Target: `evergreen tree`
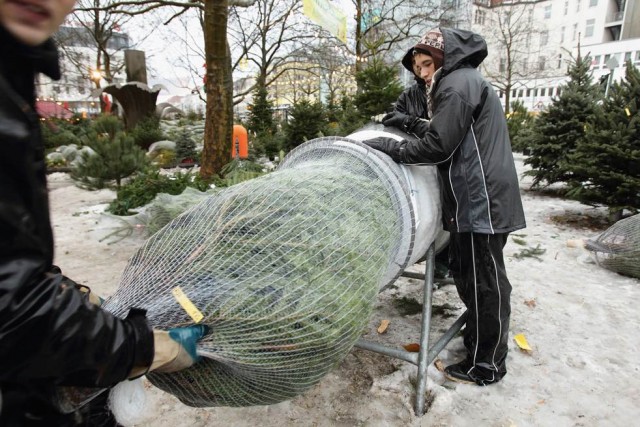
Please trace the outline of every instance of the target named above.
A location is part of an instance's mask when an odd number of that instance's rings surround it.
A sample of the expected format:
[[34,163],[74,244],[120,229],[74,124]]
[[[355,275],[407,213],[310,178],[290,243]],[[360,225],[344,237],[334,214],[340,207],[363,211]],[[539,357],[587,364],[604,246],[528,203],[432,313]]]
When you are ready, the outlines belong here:
[[267,90],[264,86],[258,85],[253,94],[252,104],[250,104],[250,111],[247,125],[249,130],[257,134],[268,133],[272,134],[275,130],[275,126],[273,116],[273,104],[268,98],[268,94]]
[[289,112],[290,120],[284,127],[285,139],[283,147],[287,152],[306,141],[320,136],[325,132],[327,127],[326,116],[323,105],[319,102],[311,103],[305,99],[292,106]]
[[94,127],[85,140],[85,144],[93,150],[92,154],[82,152],[82,160],[72,171],[71,176],[79,185],[91,189],[104,188],[109,181],[115,181],[116,189],[120,188],[122,180],[149,164],[145,153],[135,142],[133,138],[124,132],[122,123],[114,116],[105,116],[95,122]]
[[511,112],[507,116],[507,123],[509,135],[511,142],[513,151],[523,152],[527,151],[526,146],[519,145],[519,135],[522,135],[523,130],[531,126],[534,118],[529,113],[523,102],[519,100],[511,103]]
[[589,57],[583,58],[579,54],[577,59],[570,67],[568,73],[570,79],[567,84],[561,87],[561,93],[544,112],[539,115],[531,128],[518,139],[518,145],[528,148],[530,155],[524,162],[533,168],[526,174],[533,176],[533,186],[539,186],[543,181],[549,184],[567,181],[574,178],[572,165],[568,160],[568,156],[574,152],[579,141],[584,138],[585,126],[596,110],[598,101],[601,97],[601,93],[597,85],[592,82]]
[[346,136],[363,126],[369,119],[364,117],[355,107],[353,98],[345,95],[343,95],[340,101],[340,108],[338,120],[338,128],[336,132],[337,135]]
[[178,136],[176,143],[176,158],[178,162],[182,162],[186,159],[190,159],[195,160],[196,154],[196,144],[191,137],[189,130],[183,127]]
[[601,114],[595,115],[592,122],[587,127],[585,138],[579,141],[575,151],[568,156],[569,161],[573,163],[576,177],[582,178],[571,181],[568,196],[588,204],[603,204],[608,206],[613,216],[619,218],[624,208],[636,213],[640,208],[640,73],[629,60],[626,65],[626,78],[621,84],[615,83],[609,89],[609,97],[604,100]]
[[393,104],[396,100],[402,91],[403,87],[397,76],[397,68],[387,65],[381,60],[374,56],[369,66],[356,74],[357,85],[361,90],[355,97],[354,102],[360,113],[365,117],[370,117],[384,112],[391,109]]

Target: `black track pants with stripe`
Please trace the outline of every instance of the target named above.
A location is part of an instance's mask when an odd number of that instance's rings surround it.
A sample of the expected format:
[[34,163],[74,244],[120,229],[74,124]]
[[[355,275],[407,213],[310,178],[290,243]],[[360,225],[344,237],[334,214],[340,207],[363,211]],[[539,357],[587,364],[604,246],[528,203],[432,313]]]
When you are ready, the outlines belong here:
[[449,251],[449,267],[460,297],[468,309],[468,314],[464,335],[464,343],[473,366],[471,373],[478,382],[489,383],[500,380],[506,373],[506,358],[508,350],[508,337],[510,313],[510,296],[512,288],[506,274],[503,252],[509,234],[451,233]]

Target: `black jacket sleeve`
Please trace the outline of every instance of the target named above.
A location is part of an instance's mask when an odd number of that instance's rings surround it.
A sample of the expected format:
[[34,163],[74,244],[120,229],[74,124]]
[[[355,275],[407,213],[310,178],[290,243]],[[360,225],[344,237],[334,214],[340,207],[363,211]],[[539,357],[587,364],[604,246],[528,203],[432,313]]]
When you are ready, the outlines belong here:
[[121,319],[89,303],[74,286],[64,286],[61,274],[50,273],[53,255],[53,246],[49,216],[43,148],[37,115],[0,77],[0,176],[0,389],[3,383],[38,383],[98,387],[110,386],[126,378],[134,366],[150,366],[154,354],[152,330],[142,311],[132,310],[127,319]]
[[430,123],[425,124],[420,128],[415,128],[411,130],[419,139],[409,141],[405,147],[403,158],[404,163],[438,164],[448,161],[462,141],[472,124],[474,107],[467,102],[457,91],[444,89],[437,96],[436,103],[437,107],[433,113]]

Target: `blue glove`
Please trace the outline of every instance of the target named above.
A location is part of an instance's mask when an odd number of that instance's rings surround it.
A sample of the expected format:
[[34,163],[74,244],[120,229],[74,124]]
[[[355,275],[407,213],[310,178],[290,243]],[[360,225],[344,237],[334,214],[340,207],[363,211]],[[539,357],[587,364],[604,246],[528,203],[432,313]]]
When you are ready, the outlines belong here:
[[192,325],[187,327],[175,328],[168,330],[169,337],[180,344],[192,359],[196,362],[200,360],[200,356],[197,355],[196,350],[196,345],[198,341],[208,334],[210,328],[206,325]]
[[147,370],[166,373],[178,371],[189,367],[200,360],[200,356],[197,353],[197,342],[209,333],[209,327],[205,325],[192,325],[186,327],[174,328],[167,331],[154,330],[154,359],[150,368]]
[[403,156],[405,148],[407,141],[405,140],[398,141],[392,138],[386,137],[378,137],[368,140],[361,141],[365,144],[374,149],[382,152],[386,154],[392,158],[395,162],[402,163],[404,160]]

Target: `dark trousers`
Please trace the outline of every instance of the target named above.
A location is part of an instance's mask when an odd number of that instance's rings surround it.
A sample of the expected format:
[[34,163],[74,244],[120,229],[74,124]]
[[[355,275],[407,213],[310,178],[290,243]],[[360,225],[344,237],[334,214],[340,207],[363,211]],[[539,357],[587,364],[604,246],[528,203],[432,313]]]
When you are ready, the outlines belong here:
[[468,315],[464,332],[464,344],[468,353],[467,358],[474,368],[468,374],[478,382],[486,384],[498,381],[506,374],[506,358],[508,350],[508,337],[510,314],[510,296],[512,287],[507,277],[503,257],[503,249],[507,241],[508,233],[491,235],[474,233],[451,233],[449,247],[449,268],[456,285],[459,296],[467,307]]

